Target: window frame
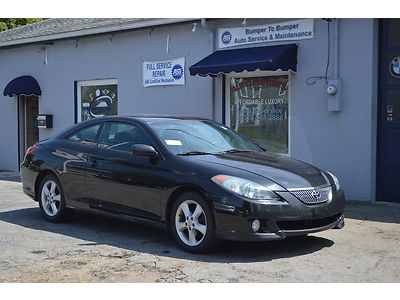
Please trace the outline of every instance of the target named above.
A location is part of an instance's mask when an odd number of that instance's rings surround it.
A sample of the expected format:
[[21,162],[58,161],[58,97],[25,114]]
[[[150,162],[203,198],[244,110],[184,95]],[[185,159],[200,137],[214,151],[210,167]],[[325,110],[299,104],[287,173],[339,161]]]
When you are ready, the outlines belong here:
[[[110,79],[106,79],[84,80],[80,80],[76,81],[76,109],[75,107],[76,115],[76,119],[77,123],[82,122],[82,87],[88,86],[92,86],[113,85],[117,85],[117,94],[118,92],[118,79],[116,78],[108,78]],[[117,105],[119,105],[118,100],[118,95],[117,98]],[[115,115],[118,115],[118,106],[117,109],[117,114]]]
[[113,124],[113,123],[130,125],[139,128],[144,131],[147,136],[152,143],[148,146],[152,146],[159,154],[160,152],[157,144],[153,138],[146,129],[137,122],[133,121],[132,122],[113,120],[109,120],[101,123],[101,127],[99,132],[97,136],[96,137],[96,147],[99,149],[121,153],[128,153],[132,154],[132,151],[130,152],[119,150],[117,149],[100,147],[98,146],[99,142],[99,139],[104,130],[108,124]]
[[[100,122],[96,122],[96,123],[85,125],[87,126],[83,126],[68,134],[64,136],[63,140],[67,142],[72,142],[70,143],[81,145],[93,147],[97,147],[98,139],[99,136],[102,131],[103,125],[104,124]],[[95,137],[93,144],[84,144],[81,142],[75,141],[70,139],[70,137],[78,133],[79,131],[87,129],[95,126],[99,126],[98,130]]]
[[228,74],[225,74],[225,82],[223,83],[225,86],[225,99],[223,100],[225,104],[225,113],[224,111],[225,116],[224,125],[231,128],[230,123],[230,95],[231,97],[230,90],[230,78],[240,78],[263,77],[269,77],[287,75],[288,79],[289,86],[288,91],[289,95],[288,96],[288,153],[279,153],[280,155],[291,156],[291,98],[292,90],[291,92],[292,84],[292,79],[291,81],[292,72],[288,71],[252,71],[254,72],[238,73],[232,72]]

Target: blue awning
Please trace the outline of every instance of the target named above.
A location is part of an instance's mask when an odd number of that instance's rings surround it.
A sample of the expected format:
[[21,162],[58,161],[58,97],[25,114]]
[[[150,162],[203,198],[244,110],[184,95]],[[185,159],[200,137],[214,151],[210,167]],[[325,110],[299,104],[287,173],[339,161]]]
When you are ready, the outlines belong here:
[[8,83],[3,92],[4,96],[9,96],[9,97],[25,95],[26,96],[32,95],[39,96],[41,95],[41,90],[39,85],[35,79],[31,76],[21,76],[14,79]]
[[275,71],[280,70],[297,72],[297,54],[298,44],[286,44],[283,45],[246,48],[227,50],[219,50],[206,57],[189,68],[190,75],[213,76],[223,73],[261,70],[268,71]]

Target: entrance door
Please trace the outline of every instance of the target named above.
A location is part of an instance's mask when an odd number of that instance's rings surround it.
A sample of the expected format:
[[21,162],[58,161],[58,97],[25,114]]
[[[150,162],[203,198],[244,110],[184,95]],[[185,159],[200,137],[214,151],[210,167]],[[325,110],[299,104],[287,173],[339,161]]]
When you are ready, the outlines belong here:
[[378,146],[377,191],[377,201],[400,202],[400,102],[400,19],[385,19],[381,21],[380,70],[379,118],[378,129],[379,133]]
[[21,163],[27,148],[38,142],[39,138],[39,130],[37,126],[38,104],[38,96],[19,96],[19,147],[20,151],[19,160],[19,164]]
[[248,74],[240,74],[233,76],[227,77],[226,86],[227,93],[225,111],[226,120],[226,125],[255,141],[262,147],[271,152],[283,154],[290,154],[289,135],[289,74],[286,72],[281,73],[275,72],[269,72],[257,73],[253,72]]

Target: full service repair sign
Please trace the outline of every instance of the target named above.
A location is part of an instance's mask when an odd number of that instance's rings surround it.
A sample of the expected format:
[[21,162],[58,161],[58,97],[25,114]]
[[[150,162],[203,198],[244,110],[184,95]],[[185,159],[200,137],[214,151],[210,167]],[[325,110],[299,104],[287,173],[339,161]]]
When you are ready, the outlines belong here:
[[165,61],[155,61],[151,62],[145,61],[143,63],[143,83],[144,87],[166,85],[185,85],[185,58],[181,58],[177,58]]
[[304,20],[299,20],[287,22],[247,27],[223,28],[219,29],[218,34],[219,48],[223,48],[242,45],[258,43],[293,40],[310,39],[314,37],[314,19],[306,19]]

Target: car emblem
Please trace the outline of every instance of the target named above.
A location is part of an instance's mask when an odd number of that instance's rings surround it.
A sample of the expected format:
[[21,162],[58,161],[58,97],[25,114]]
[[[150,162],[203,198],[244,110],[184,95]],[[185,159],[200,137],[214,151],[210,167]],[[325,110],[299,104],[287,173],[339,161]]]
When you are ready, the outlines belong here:
[[314,200],[319,200],[321,198],[321,194],[319,190],[313,190],[311,193],[312,198],[316,199]]
[[389,69],[392,76],[396,78],[400,78],[400,57],[397,57],[393,58],[389,65]]

